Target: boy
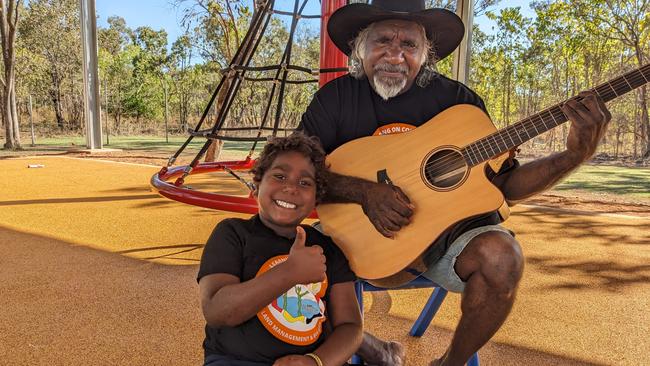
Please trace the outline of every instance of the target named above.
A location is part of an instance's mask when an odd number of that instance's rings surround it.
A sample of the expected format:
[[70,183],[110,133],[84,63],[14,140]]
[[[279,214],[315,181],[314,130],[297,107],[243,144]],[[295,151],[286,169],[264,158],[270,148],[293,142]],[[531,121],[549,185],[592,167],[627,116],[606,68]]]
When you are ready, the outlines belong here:
[[[342,253],[329,238],[309,226],[299,226],[303,219],[308,216],[324,193],[325,155],[317,139],[293,133],[290,137],[272,139],[265,147],[252,171],[256,188],[254,194],[258,201],[259,213],[248,220],[231,218],[218,223],[205,247],[198,275],[202,308],[207,323],[204,343],[205,365],[214,366],[229,365],[238,366],[275,365],[333,366],[344,364],[360,345],[362,334],[362,322],[354,291],[354,275]],[[323,324],[333,329],[324,334]]]

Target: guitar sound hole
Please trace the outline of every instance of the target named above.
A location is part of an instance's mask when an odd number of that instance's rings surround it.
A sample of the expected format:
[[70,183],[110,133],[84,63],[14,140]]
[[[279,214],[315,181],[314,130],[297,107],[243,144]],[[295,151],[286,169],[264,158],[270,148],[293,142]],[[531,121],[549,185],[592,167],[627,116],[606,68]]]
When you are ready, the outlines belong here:
[[468,168],[464,159],[461,153],[455,150],[449,149],[443,149],[434,152],[425,160],[422,168],[425,179],[429,186],[435,189],[442,190],[449,190],[463,181],[466,175]]

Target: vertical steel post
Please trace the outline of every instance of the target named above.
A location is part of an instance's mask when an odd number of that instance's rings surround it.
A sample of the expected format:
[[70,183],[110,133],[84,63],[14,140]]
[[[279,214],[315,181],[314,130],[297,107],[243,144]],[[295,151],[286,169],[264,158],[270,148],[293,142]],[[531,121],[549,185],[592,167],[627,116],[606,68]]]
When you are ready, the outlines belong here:
[[88,149],[102,149],[102,132],[100,112],[99,85],[97,50],[96,21],[95,0],[80,0],[80,13],[83,66],[84,86],[84,111],[86,127],[86,140]]
[[[347,1],[345,0],[321,0],[321,39],[320,67],[321,69],[347,67],[348,57],[337,48],[331,40],[327,32],[327,24],[332,13],[342,6],[346,5]],[[346,73],[347,72],[338,72],[334,73],[321,73],[319,76],[319,86],[322,86],[328,82]]]
[[458,48],[454,52],[453,57],[452,72],[453,78],[463,83],[467,83],[469,78],[469,72],[471,53],[473,18],[473,0],[457,0],[456,14],[461,18],[465,27],[465,35]]

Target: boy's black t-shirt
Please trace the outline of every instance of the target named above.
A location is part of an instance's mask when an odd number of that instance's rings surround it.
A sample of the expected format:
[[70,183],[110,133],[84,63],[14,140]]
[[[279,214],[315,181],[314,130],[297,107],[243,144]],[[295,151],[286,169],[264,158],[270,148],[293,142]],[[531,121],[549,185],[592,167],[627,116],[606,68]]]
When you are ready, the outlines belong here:
[[[385,101],[373,90],[367,79],[359,80],[347,75],[335,79],[325,85],[317,92],[303,116],[298,129],[310,135],[319,137],[323,147],[328,154],[345,143],[363,137],[387,133],[402,132],[419,127],[447,108],[460,104],[473,104],[487,113],[483,100],[474,92],[463,84],[438,74],[427,86],[423,88],[415,84],[406,92]],[[499,213],[494,212],[464,220],[446,230],[426,253],[426,262],[432,263],[442,256],[452,242],[465,231],[476,227],[500,223]],[[503,164],[500,174],[518,165],[514,158]]]
[[[322,246],[326,260],[326,281],[316,284],[298,285],[279,297],[253,317],[237,327],[226,327],[214,328],[206,325],[205,329],[206,337],[203,345],[206,356],[210,354],[227,355],[237,359],[271,363],[278,358],[290,354],[304,354],[314,351],[323,341],[324,320],[328,317],[325,309],[332,284],[356,280],[342,252],[329,238],[310,226],[302,225],[306,233],[306,246],[317,245]],[[208,274],[225,273],[237,276],[241,282],[251,280],[286,259],[294,240],[279,236],[263,224],[257,214],[248,220],[232,218],[221,221],[213,231],[203,251],[197,281]]]

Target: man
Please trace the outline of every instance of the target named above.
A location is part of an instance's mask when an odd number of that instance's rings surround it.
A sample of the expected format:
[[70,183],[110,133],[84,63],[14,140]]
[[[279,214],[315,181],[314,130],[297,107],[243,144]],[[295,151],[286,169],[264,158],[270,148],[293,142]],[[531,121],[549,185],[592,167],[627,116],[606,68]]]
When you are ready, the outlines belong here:
[[[302,118],[300,129],[319,137],[327,154],[348,141],[390,130],[392,126],[415,128],[449,107],[458,104],[474,104],[485,111],[483,100],[466,86],[436,73],[434,67],[436,61],[449,55],[460,43],[464,30],[461,20],[454,13],[441,9],[425,9],[423,0],[376,0],[370,4],[354,4],[342,7],[332,15],[328,27],[330,36],[339,49],[351,57],[351,74],[333,80],[319,90]],[[524,261],[520,246],[509,231],[498,225],[501,220],[497,212],[459,222],[443,233],[431,247],[426,256],[428,269],[423,275],[451,291],[462,293],[461,308],[462,314],[449,347],[432,365],[462,365],[496,333],[510,312],[522,273]],[[491,180],[501,191],[509,204],[525,199],[549,188],[593,155],[611,117],[603,102],[592,93],[581,93],[582,99],[569,101],[561,109],[572,122],[565,151],[520,166],[515,159],[510,159]],[[415,207],[398,187],[330,173],[326,202],[351,202],[359,204],[376,229],[386,237],[393,237],[403,227],[407,225]],[[384,342],[366,333],[359,353],[368,364],[402,365],[404,357],[403,346],[393,342]]]

